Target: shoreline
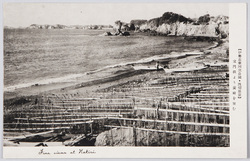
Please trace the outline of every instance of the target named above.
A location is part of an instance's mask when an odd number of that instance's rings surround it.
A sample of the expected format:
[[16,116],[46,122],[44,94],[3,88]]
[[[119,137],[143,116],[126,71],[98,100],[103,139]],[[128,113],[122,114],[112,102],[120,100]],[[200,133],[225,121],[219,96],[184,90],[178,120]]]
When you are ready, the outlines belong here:
[[31,83],[20,84],[7,87],[4,88],[4,100],[12,99],[16,97],[29,96],[39,95],[45,93],[56,91],[62,91],[69,90],[75,88],[80,88],[106,82],[111,82],[131,75],[135,75],[137,73],[143,73],[152,71],[156,71],[155,64],[159,60],[163,65],[167,63],[176,59],[184,59],[187,57],[197,56],[208,53],[211,50],[221,45],[216,41],[212,45],[201,51],[196,50],[192,51],[178,52],[172,52],[168,54],[159,55],[153,56],[147,58],[143,58],[137,61],[131,62],[122,63],[111,65],[106,66],[102,68],[92,71],[84,72],[84,73],[68,75],[57,78],[49,78],[49,79]]
[[[35,101],[40,98],[48,96],[52,96],[61,97],[65,95],[70,98],[72,94],[73,95],[79,95],[80,98],[93,99],[99,97],[98,92],[103,90],[110,92],[115,89],[123,88],[123,85],[129,84],[133,86],[134,83],[136,88],[136,83],[141,84],[148,83],[153,85],[155,81],[159,83],[160,80],[164,80],[169,77],[176,77],[175,73],[180,73],[180,75],[195,71],[201,74],[204,69],[206,69],[205,65],[206,66],[216,67],[217,66],[221,67],[226,65],[227,67],[229,62],[224,62],[224,59],[221,59],[219,54],[222,54],[221,58],[224,58],[228,47],[228,41],[226,40],[221,43],[211,46],[205,49],[201,52],[189,52],[185,53],[173,55],[168,55],[173,59],[166,58],[160,59],[164,62],[168,62],[170,69],[163,70],[165,69],[158,70],[156,69],[152,70],[147,69],[148,65],[155,66],[155,61],[150,61],[145,65],[146,69],[135,70],[134,70],[132,65],[128,65],[122,66],[123,70],[118,71],[113,68],[105,74],[99,75],[99,79],[88,80],[84,82],[80,79],[74,82],[60,83],[54,83],[42,86],[34,86],[22,89],[19,91],[15,91],[15,93],[4,93],[4,115],[6,115],[14,109],[18,111],[23,109],[23,107],[29,107],[35,105]],[[109,76],[113,71],[116,75]],[[184,84],[183,89],[189,87]],[[144,96],[139,94],[139,98]],[[36,145],[36,143],[32,143],[32,145]],[[153,112],[156,109],[152,108]],[[85,76],[92,76],[90,74]],[[162,109],[158,111],[165,111]],[[106,133],[99,133],[103,135]],[[140,106],[139,109],[143,110]],[[171,72],[166,72],[168,70]],[[4,137],[5,140],[8,139]]]

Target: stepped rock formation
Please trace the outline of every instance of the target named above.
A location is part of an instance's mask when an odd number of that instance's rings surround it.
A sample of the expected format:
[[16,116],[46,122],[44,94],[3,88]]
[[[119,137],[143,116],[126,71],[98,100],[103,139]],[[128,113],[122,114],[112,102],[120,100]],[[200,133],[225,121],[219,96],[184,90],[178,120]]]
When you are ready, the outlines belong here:
[[157,32],[164,34],[180,36],[210,36],[214,37],[217,35],[216,32],[216,27],[218,27],[219,26],[215,24],[211,25],[196,25],[180,23],[176,23],[174,24],[163,24],[156,29]]

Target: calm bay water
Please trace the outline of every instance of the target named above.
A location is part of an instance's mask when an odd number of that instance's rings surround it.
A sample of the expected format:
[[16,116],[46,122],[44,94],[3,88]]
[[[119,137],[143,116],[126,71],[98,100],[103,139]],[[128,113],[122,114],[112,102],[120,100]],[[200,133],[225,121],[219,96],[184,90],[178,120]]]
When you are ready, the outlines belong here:
[[39,81],[63,77],[70,77],[77,74],[81,74],[90,71],[96,70],[106,66],[135,61],[152,56],[169,53],[173,51],[180,52],[187,50],[197,50],[202,49],[211,45],[211,43],[205,42],[190,42],[185,40],[181,37],[170,37],[148,36],[140,34],[133,34],[129,37],[111,36],[99,36],[106,31],[102,30],[49,30],[27,29],[6,29],[4,32],[4,83],[5,87],[28,83],[32,84]]

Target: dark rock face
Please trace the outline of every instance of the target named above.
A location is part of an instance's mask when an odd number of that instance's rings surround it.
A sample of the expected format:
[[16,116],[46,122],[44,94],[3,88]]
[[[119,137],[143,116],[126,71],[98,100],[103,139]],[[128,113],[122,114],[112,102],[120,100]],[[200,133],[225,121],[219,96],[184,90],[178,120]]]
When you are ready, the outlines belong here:
[[132,24],[130,24],[129,29],[131,31],[135,30],[135,26],[132,22]]
[[148,23],[150,26],[154,26],[153,25],[157,27],[158,27],[163,24],[170,24],[178,22],[189,23],[193,22],[193,20],[185,17],[182,15],[171,12],[167,12],[163,14],[162,17],[155,18],[148,21]]
[[203,16],[201,16],[199,17],[197,23],[200,24],[208,24],[210,20],[210,16],[211,15],[207,14]]
[[171,24],[169,23],[174,23],[178,21],[178,22],[189,23],[193,22],[193,20],[185,17],[182,15],[171,12],[167,12],[163,14],[161,18],[160,16],[159,25],[162,25],[164,23]]

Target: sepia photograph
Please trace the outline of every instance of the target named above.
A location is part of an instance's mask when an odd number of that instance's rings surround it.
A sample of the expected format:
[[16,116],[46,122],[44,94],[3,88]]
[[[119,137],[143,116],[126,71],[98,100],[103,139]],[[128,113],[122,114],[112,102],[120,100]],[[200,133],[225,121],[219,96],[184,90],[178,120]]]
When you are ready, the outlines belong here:
[[43,154],[47,147],[176,147],[220,147],[229,148],[231,139],[230,94],[230,65],[229,30],[230,20],[228,3],[91,3],[3,3],[3,63],[4,67],[3,108],[3,147],[38,147],[43,148],[39,153]]

